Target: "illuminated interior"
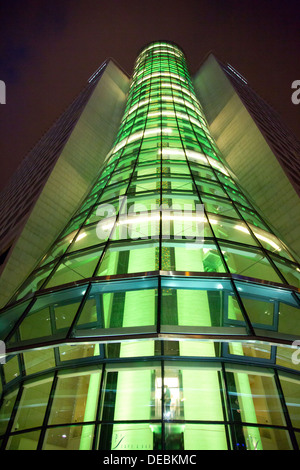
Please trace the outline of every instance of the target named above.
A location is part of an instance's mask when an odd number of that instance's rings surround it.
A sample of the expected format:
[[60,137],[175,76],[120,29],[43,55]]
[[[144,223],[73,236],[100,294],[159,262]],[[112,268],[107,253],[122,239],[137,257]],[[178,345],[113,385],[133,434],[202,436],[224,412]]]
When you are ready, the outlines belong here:
[[298,450],[300,441],[300,367],[295,359],[293,342],[300,337],[300,266],[283,241],[278,238],[246,195],[215,144],[196,96],[183,52],[177,45],[158,41],[144,48],[136,61],[126,107],[115,142],[93,187],[52,247],[44,255],[28,278],[0,314],[0,332],[7,349],[6,362],[0,367],[0,449],[20,450]]

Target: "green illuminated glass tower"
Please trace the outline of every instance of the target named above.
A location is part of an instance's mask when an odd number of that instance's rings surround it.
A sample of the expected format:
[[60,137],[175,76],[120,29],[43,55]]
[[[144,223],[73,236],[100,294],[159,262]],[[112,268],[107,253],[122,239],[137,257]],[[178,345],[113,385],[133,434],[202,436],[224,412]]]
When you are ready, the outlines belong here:
[[119,130],[98,176],[50,249],[46,250],[34,269],[0,313],[1,337],[6,352],[1,365],[0,442],[2,449],[89,450],[297,450],[300,443],[300,369],[295,342],[300,336],[300,266],[295,256],[273,230],[242,187],[216,145],[195,92],[182,50],[171,42],[154,42],[143,48],[136,61]]

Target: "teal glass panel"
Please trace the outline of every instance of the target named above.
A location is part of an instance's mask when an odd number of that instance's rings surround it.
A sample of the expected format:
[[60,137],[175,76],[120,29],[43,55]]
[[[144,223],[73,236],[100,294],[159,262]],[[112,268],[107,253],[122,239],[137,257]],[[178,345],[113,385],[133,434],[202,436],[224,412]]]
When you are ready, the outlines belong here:
[[[138,283],[134,283],[131,287],[126,282],[122,287],[122,283],[119,283],[119,287],[112,288],[111,286],[94,285],[82,309],[75,328],[75,335],[92,335],[111,334],[113,329],[119,328],[119,334],[126,333],[124,328],[143,327],[143,332],[148,327],[152,326],[151,331],[156,331],[152,328],[156,325],[157,299],[157,288],[146,288],[143,282],[143,286],[137,291]],[[151,282],[154,286],[158,283]]]
[[87,287],[83,286],[75,289],[69,289],[39,297],[33,305],[20,325],[15,336],[11,339],[10,344],[12,344],[16,341],[37,340],[41,340],[50,337],[63,338],[70,327]]
[[238,303],[232,291],[226,289],[230,288],[228,282],[212,283],[217,285],[214,289],[212,285],[210,289],[201,288],[187,289],[162,288],[162,317],[161,322],[163,331],[173,330],[172,326],[177,325],[185,328],[178,328],[178,331],[183,331],[192,333],[197,331],[197,327],[205,327],[210,329],[215,332],[221,327],[228,326],[233,326],[238,319],[239,324],[244,323],[243,316]]
[[3,311],[0,316],[0,339],[4,341],[5,338],[12,329],[18,320],[25,311],[25,310],[29,304],[29,300],[25,302],[19,303],[14,306],[8,308]]

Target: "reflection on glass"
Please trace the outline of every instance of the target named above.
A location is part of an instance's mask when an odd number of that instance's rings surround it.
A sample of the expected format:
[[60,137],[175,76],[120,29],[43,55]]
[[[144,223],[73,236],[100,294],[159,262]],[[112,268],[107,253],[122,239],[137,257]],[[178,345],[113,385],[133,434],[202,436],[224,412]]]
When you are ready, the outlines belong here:
[[226,374],[233,417],[235,421],[262,424],[285,425],[285,420],[274,378],[271,372],[264,370],[251,372],[251,368],[248,369],[241,366],[233,366],[231,369],[228,365],[226,368],[227,372]]
[[186,423],[185,425],[175,424],[166,424],[165,427],[166,450],[172,450],[176,449],[181,450],[228,450],[225,427],[224,425],[206,424],[194,424]]
[[40,435],[40,431],[32,431],[30,432],[29,432],[18,434],[9,438],[7,446],[6,445],[6,450],[36,450],[39,441]]
[[24,388],[20,402],[18,406],[18,410],[13,424],[12,431],[22,430],[37,427],[43,425],[44,416],[48,402],[50,392],[52,384],[52,379],[48,380],[29,384]]
[[79,425],[78,426],[74,426],[56,427],[48,429],[46,433],[43,445],[42,450],[91,450],[93,441],[94,433],[94,425],[87,425],[83,426]]
[[96,369],[88,373],[79,373],[68,376],[60,375],[58,379],[52,404],[49,420],[49,424],[61,424],[79,422],[92,421],[95,419],[98,401],[98,397],[101,377],[101,370]]
[[281,280],[267,259],[261,251],[247,248],[247,250],[234,245],[219,244],[231,273],[264,280],[281,283]]
[[299,377],[296,377],[290,374],[281,373],[279,376],[281,385],[285,400],[286,404],[292,424],[296,428],[300,428],[300,382]]
[[98,448],[100,450],[124,450],[128,451],[133,450],[140,450],[144,451],[157,450],[161,449],[161,424],[141,423],[135,424],[129,423],[123,424],[119,423],[114,425],[102,424],[100,428],[100,432]]
[[260,427],[245,426],[240,429],[240,434],[241,438],[239,443],[237,441],[236,448],[238,450],[292,450],[292,446],[289,435],[288,431],[281,429],[269,427],[264,428]]
[[75,281],[88,278],[93,276],[94,271],[98,261],[102,252],[102,248],[97,248],[99,249],[85,251],[79,254],[70,255],[63,258],[49,281],[48,281],[46,286],[47,288],[60,285],[69,283]]
[[[140,420],[159,419],[161,415],[161,389],[157,388],[155,384],[161,377],[161,372],[159,367],[155,368],[149,364],[149,368],[137,367],[127,367],[123,369],[115,368],[105,373],[105,391],[102,392],[102,421],[113,421]],[[141,346],[137,345],[137,347],[143,347],[142,343]]]

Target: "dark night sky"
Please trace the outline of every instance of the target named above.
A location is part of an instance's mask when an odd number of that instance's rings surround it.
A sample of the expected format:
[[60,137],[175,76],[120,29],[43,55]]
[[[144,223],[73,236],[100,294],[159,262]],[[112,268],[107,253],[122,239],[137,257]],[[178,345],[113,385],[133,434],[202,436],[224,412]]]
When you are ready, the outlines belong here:
[[220,59],[230,63],[247,79],[252,87],[276,109],[293,132],[300,140],[300,105],[293,105],[291,99],[291,85],[294,80],[300,80],[300,2],[295,0],[175,0],[130,1],[120,0],[2,0],[0,7],[0,79],[6,82],[7,105],[0,105],[0,153],[1,163],[0,190],[4,187],[10,177],[23,158],[83,88],[87,80],[105,59],[112,57],[130,74],[139,48],[150,42],[161,39],[174,41],[185,51],[192,74],[196,72],[207,53],[212,50]]

